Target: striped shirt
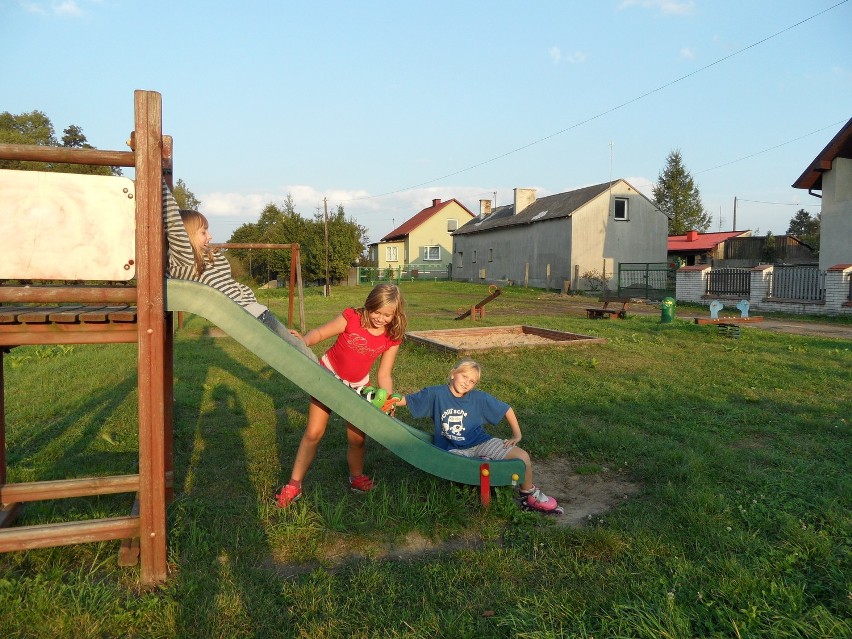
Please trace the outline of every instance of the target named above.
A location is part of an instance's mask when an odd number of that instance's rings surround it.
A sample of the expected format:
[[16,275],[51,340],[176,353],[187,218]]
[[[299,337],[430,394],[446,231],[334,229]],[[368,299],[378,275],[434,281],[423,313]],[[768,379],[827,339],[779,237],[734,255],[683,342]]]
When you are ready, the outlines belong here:
[[208,263],[203,273],[199,275],[196,271],[194,255],[190,240],[180,216],[178,203],[164,181],[162,187],[162,206],[164,223],[168,242],[168,268],[166,276],[170,278],[196,281],[207,285],[221,292],[244,307],[256,317],[265,311],[266,307],[258,303],[253,291],[248,287],[235,281],[232,276],[230,264],[220,252],[215,253],[213,265]]

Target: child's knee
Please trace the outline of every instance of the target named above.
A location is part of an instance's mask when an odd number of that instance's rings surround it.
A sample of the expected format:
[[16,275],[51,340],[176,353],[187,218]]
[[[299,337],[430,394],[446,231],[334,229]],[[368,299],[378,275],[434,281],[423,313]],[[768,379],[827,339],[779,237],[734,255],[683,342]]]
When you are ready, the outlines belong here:
[[508,457],[522,460],[526,465],[527,467],[531,467],[532,463],[529,454],[523,449],[515,446],[510,452],[507,456]]

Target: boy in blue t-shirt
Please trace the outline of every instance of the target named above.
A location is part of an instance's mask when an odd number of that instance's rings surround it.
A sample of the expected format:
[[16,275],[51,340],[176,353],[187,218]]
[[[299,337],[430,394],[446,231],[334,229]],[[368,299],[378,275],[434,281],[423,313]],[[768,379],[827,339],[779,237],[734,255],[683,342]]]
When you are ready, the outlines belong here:
[[[471,359],[462,359],[450,372],[448,385],[431,386],[402,398],[395,406],[407,406],[412,415],[417,418],[431,416],[435,425],[433,442],[437,446],[451,453],[467,457],[493,459],[520,459],[525,463],[526,471],[520,490],[526,506],[539,511],[550,512],[558,508],[557,500],[542,493],[532,482],[532,464],[528,453],[516,445],[522,438],[520,427],[513,409],[506,403],[485,392],[473,389],[481,378],[481,366]],[[484,429],[485,424],[498,424],[505,417],[512,431],[512,438],[501,439],[490,436]]]

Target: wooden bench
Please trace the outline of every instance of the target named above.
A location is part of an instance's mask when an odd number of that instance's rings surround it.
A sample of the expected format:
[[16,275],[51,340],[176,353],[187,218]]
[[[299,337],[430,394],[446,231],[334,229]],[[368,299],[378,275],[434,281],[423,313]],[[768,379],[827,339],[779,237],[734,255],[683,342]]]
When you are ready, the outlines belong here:
[[[599,299],[604,305],[600,308],[586,308],[587,319],[609,319],[614,315],[621,319],[625,319],[627,307],[631,300],[629,297],[605,296]],[[620,309],[615,308],[611,309],[608,307],[611,303],[616,304],[620,303],[622,305]]]

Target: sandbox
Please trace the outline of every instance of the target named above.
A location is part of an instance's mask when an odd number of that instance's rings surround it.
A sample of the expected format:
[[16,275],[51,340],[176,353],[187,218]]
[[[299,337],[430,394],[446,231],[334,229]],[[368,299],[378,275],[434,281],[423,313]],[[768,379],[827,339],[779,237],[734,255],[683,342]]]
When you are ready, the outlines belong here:
[[559,347],[585,344],[604,343],[607,339],[524,325],[501,326],[407,332],[406,337],[412,341],[459,355],[463,355],[491,350],[506,350],[514,348]]

